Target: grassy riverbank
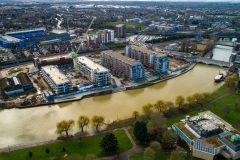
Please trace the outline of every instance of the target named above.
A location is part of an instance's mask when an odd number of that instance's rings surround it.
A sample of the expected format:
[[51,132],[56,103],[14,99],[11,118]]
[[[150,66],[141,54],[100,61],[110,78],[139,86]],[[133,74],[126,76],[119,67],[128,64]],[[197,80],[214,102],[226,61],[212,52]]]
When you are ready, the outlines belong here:
[[197,110],[184,114],[171,118],[167,120],[167,123],[169,126],[183,118],[187,115],[195,115],[201,111],[203,111],[209,110],[216,114],[217,115],[222,118],[229,123],[233,125],[238,127],[240,120],[240,96],[235,94],[236,93],[225,86],[222,86],[222,87],[213,93],[210,98],[211,100],[211,102],[202,109],[200,111],[198,110]]
[[[78,140],[73,140],[58,142],[51,144],[43,145],[41,146],[28,148],[15,151],[7,153],[4,153],[0,154],[0,160],[52,160],[55,158],[58,160],[78,160],[85,159],[85,157],[93,153],[96,157],[100,157],[107,156],[102,152],[99,144],[104,134],[100,135],[88,137],[85,137]],[[113,132],[117,138],[119,142],[119,152],[122,152],[127,150],[131,148],[132,144],[123,130],[118,130],[120,131],[115,131]],[[30,158],[28,155],[29,151],[33,153],[33,156]],[[50,152],[49,153],[45,153],[46,148],[48,148]],[[63,147],[67,150],[66,151],[65,153],[62,151]],[[66,153],[66,158],[63,158]]]
[[[44,160],[49,160],[55,157],[59,158],[61,160],[65,154],[62,150],[63,146],[66,149],[67,157],[63,159],[70,160],[79,160],[84,159],[87,155],[92,154],[96,155],[97,157],[101,157],[106,156],[101,150],[99,144],[103,136],[104,135],[96,135],[98,136],[85,137],[80,140],[78,139],[67,141],[58,142],[50,144],[13,151],[8,153],[4,153],[0,154],[0,160],[11,160],[15,159],[22,160],[29,160],[27,159],[35,160],[39,159]],[[223,86],[213,93],[210,97],[210,101],[199,110],[199,108],[193,109],[189,111],[183,113],[179,113],[174,116],[166,119],[168,127],[169,126],[183,118],[187,115],[195,115],[199,112],[209,110],[221,117],[228,122],[233,125],[238,129],[240,129],[240,96],[235,94],[235,92],[225,86]],[[119,142],[119,152],[126,151],[132,147],[131,143],[128,138],[124,131],[120,130],[114,132]],[[114,122],[106,129],[111,130],[128,126],[132,126],[134,122],[134,118],[131,118],[123,120]],[[156,159],[168,159],[171,154],[166,152],[162,151],[156,154]],[[143,153],[139,153],[129,156],[130,160],[143,160]],[[29,158],[28,155],[29,151],[33,153],[33,157]],[[45,151],[47,147],[50,151],[50,153],[46,154]],[[189,156],[189,160],[192,159],[196,160]],[[130,133],[132,132],[130,128]]]

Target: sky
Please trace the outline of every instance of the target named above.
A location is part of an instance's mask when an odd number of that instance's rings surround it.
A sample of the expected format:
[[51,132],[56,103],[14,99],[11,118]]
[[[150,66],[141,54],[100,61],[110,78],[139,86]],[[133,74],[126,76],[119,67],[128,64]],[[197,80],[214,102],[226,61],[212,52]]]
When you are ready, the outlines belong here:
[[[180,1],[191,2],[240,2],[240,0],[100,0],[103,1],[161,1],[165,2],[163,1],[168,2]],[[25,2],[37,1],[41,2],[42,1],[47,1],[45,0],[8,0],[11,1],[27,1]],[[101,1],[99,0],[73,0],[76,1],[80,1],[78,2],[85,1]],[[70,0],[52,0],[55,1],[66,1],[66,2]]]

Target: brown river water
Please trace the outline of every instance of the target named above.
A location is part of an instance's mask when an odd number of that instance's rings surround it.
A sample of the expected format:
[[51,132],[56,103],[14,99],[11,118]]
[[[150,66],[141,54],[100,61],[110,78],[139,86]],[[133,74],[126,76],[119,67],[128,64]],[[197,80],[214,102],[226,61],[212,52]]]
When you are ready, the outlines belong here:
[[[146,88],[116,93],[113,94],[89,98],[78,101],[64,103],[48,106],[44,106],[26,109],[18,109],[0,110],[0,147],[4,147],[22,144],[38,142],[53,139],[57,136],[55,132],[57,122],[68,119],[72,119],[77,120],[78,115],[86,115],[91,118],[94,115],[103,115],[108,123],[114,120],[127,118],[131,116],[134,110],[141,112],[143,104],[153,103],[161,99],[163,100],[174,101],[176,97],[180,95],[184,96],[188,96],[198,92],[212,92],[218,89],[222,84],[214,84],[214,78],[222,69],[217,67],[202,65],[197,65],[194,69],[178,77]],[[78,129],[75,126],[75,131]]]

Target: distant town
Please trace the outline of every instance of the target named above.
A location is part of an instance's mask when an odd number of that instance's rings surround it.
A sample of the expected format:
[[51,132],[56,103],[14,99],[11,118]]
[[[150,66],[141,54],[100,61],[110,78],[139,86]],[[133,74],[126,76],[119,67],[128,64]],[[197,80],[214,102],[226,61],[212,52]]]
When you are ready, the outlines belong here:
[[[168,106],[159,117],[172,118],[172,114],[186,116],[180,122],[174,121],[169,126],[172,132],[185,142],[189,149],[192,156],[197,158],[210,160],[218,157],[235,160],[240,158],[239,120],[236,125],[225,122],[223,117],[210,111],[206,111],[204,107],[216,102],[221,98],[232,94],[237,97],[231,102],[239,108],[240,79],[240,3],[217,3],[159,2],[97,2],[42,3],[38,2],[0,2],[0,108],[11,112],[14,107],[23,110],[43,108],[47,106],[64,104],[68,102],[81,103],[85,98],[98,97],[105,95],[116,95],[120,93],[131,93],[138,90],[163,84],[175,79],[176,83],[182,83],[182,88],[175,92],[180,94],[167,97],[169,101],[175,100],[175,103],[162,102],[162,106]],[[141,116],[135,112],[135,128],[138,122],[136,117],[142,117],[147,124],[151,121],[151,106],[146,107],[145,103],[155,103],[147,100],[146,102],[141,101],[145,107]],[[207,81],[194,82],[192,75],[200,65],[204,68],[196,74]],[[147,146],[149,139],[142,139],[133,131],[135,140]],[[198,106],[197,110],[205,110],[197,115],[191,118],[194,106]],[[195,89],[188,91],[188,83],[196,83]],[[229,104],[224,104],[224,111],[229,113]],[[226,94],[215,95],[220,90],[225,90]],[[176,154],[186,151],[175,150]],[[111,125],[101,124],[109,129]],[[185,76],[188,77],[183,80],[177,79]],[[164,148],[170,151],[175,147]],[[169,106],[175,106],[172,112]],[[126,134],[132,134],[130,128]],[[34,153],[30,152],[28,156],[32,157]],[[159,87],[158,92],[165,92]],[[205,70],[204,66],[213,68]],[[163,95],[158,97],[164,101]],[[108,119],[116,121],[116,117]],[[184,96],[189,96],[193,95],[192,99]],[[157,130],[154,136],[159,136]],[[135,145],[134,139],[129,139]],[[147,96],[152,97],[150,91]],[[138,103],[131,103],[134,107]],[[126,115],[119,118],[126,119]],[[124,130],[129,126],[124,125]],[[130,105],[130,99],[126,99]],[[181,110],[175,111],[177,107]],[[6,147],[3,143],[0,146]],[[95,131],[99,131],[97,126]]]

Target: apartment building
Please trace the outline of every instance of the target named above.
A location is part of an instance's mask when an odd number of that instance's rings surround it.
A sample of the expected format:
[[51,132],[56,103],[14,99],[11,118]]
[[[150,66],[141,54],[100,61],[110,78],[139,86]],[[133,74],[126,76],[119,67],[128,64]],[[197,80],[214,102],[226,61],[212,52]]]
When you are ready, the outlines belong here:
[[107,68],[110,69],[111,73],[115,76],[129,80],[134,81],[140,81],[144,80],[145,73],[144,72],[144,68],[142,64],[138,61],[125,56],[118,52],[115,52],[111,50],[106,50],[108,51],[102,51],[101,54],[101,64]]
[[153,69],[156,75],[160,75],[167,74],[169,67],[169,61],[167,55],[164,53],[160,53],[149,49],[134,45],[130,45],[125,47],[125,54],[126,56],[136,60],[138,60],[145,66]]
[[42,76],[54,92],[59,95],[60,94],[64,94],[69,92],[72,91],[72,85],[71,81],[67,78],[65,74],[60,71],[56,65],[50,65],[48,66],[42,66],[41,69],[41,74]]
[[209,160],[218,159],[218,156],[222,156],[227,159],[231,159],[235,160],[240,158],[240,133],[229,124],[219,117],[210,111],[205,111],[207,112],[202,112],[197,115],[192,117],[188,116],[184,119],[177,123],[173,124],[172,128],[179,136],[183,140],[187,143],[191,151],[193,156],[202,159]]
[[94,62],[90,59],[88,57],[82,56],[80,57],[78,57],[77,66],[78,64],[79,71],[82,76],[88,78],[94,85],[99,86],[105,86],[111,84],[111,75],[109,70],[99,64],[98,64]]
[[95,34],[88,36],[88,42],[89,46],[93,47],[95,46],[99,46],[103,44],[108,44],[106,43],[114,42],[115,37],[114,30],[106,29],[104,30],[100,30],[95,33]]
[[126,36],[126,29],[124,24],[118,24],[118,26],[117,24],[115,28],[116,32],[116,37],[119,38],[125,38]]

